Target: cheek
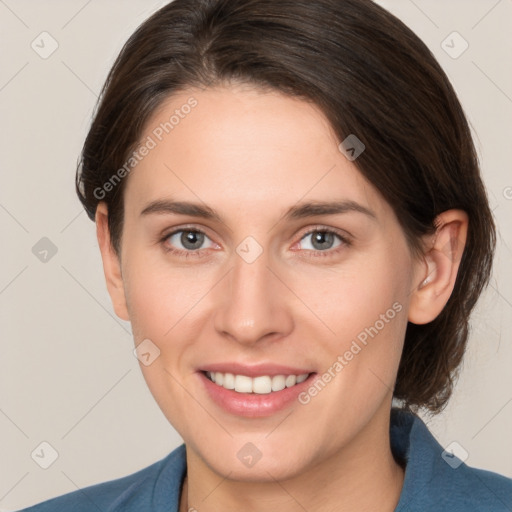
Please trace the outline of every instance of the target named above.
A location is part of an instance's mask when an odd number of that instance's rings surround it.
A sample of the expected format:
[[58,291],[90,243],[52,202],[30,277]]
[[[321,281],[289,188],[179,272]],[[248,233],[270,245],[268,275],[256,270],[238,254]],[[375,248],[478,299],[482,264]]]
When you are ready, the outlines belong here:
[[187,345],[198,336],[194,332],[198,324],[198,318],[207,302],[206,298],[212,287],[212,272],[198,267],[172,264],[161,255],[142,251],[132,250],[123,270],[126,300],[136,344],[149,337],[161,350],[161,360],[175,367]]
[[188,377],[181,370],[185,363],[191,339],[194,339],[193,329],[194,307],[203,293],[201,281],[189,276],[190,272],[175,269],[163,268],[162,262],[141,251],[132,250],[126,259],[123,271],[127,307],[129,311],[135,345],[149,339],[157,348],[150,348],[152,358],[158,354],[147,366],[141,361],[140,367],[144,378],[150,391],[167,419],[181,432],[188,414],[186,405],[191,400],[184,387]]
[[355,260],[338,272],[325,272],[321,275],[303,277],[301,286],[306,292],[304,298],[325,322],[336,335],[341,335],[345,338],[352,338],[376,323],[378,327],[382,327],[381,315],[385,316],[386,327],[394,322],[395,318],[402,315],[397,315],[397,310],[405,311],[407,306],[410,279],[408,270],[410,263],[407,257],[382,250],[370,256]]
[[407,313],[409,301],[409,290],[412,269],[409,254],[405,246],[401,247],[397,244],[387,244],[367,257],[362,258],[338,275],[332,275],[324,280],[324,293],[314,292],[314,299],[318,305],[319,315],[330,328],[331,334],[324,337],[325,351],[331,354],[329,360],[325,362],[327,370],[338,361],[337,370],[330,371],[342,376],[335,386],[340,394],[356,391],[358,396],[369,398],[371,394],[381,395],[392,388],[400,360],[407,323]]
[[141,338],[159,339],[163,337],[168,330],[172,328],[173,320],[172,311],[176,311],[178,299],[178,294],[175,289],[173,294],[164,278],[156,279],[157,276],[148,271],[142,272],[136,270],[128,275],[125,280],[125,289],[127,305],[136,342]]
[[182,308],[188,290],[177,272],[169,272],[169,268],[163,268],[162,258],[157,258],[156,251],[147,251],[142,248],[142,244],[135,241],[126,243],[126,250],[123,267],[123,277],[126,299],[133,327],[149,329],[160,338],[172,325],[173,317],[177,315]]

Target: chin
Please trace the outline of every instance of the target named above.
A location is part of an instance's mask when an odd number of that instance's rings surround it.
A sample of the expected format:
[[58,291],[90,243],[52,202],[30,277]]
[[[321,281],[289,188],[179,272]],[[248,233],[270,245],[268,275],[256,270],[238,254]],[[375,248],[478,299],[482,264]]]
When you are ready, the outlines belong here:
[[[192,447],[203,461],[216,473],[235,481],[248,482],[271,482],[277,480],[285,480],[296,476],[304,472],[311,463],[315,454],[299,451],[300,447],[305,448],[305,444],[298,441],[287,444],[282,441],[283,437],[277,438],[273,441],[262,439],[258,441],[255,435],[249,437],[245,435],[240,438],[234,437],[224,444],[217,443],[216,449],[211,450],[212,443],[208,442],[208,446],[204,449],[199,445],[187,443],[187,447]],[[309,445],[308,452],[315,449]],[[289,440],[297,436],[288,436]],[[251,437],[255,442],[250,441]]]

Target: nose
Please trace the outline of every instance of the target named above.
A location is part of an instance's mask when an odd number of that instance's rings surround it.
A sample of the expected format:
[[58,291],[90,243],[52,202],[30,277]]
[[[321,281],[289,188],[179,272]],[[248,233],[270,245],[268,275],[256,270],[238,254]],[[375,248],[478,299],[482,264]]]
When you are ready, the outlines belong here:
[[265,341],[276,340],[289,334],[293,328],[290,299],[293,295],[275,270],[271,268],[268,253],[264,251],[255,261],[249,262],[235,253],[233,257],[233,267],[223,281],[221,286],[216,287],[216,293],[215,302],[216,306],[214,324],[215,328],[220,335],[230,338],[243,345],[250,346]]

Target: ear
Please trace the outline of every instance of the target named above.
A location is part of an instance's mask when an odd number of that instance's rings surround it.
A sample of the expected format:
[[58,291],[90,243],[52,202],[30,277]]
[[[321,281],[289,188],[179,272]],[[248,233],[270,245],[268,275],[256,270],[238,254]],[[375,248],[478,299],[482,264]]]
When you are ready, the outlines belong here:
[[100,202],[98,205],[95,216],[96,228],[98,242],[102,258],[105,278],[107,287],[116,315],[122,319],[128,321],[130,320],[127,307],[122,275],[120,259],[111,245],[110,234],[108,224],[108,211],[106,203]]
[[416,279],[420,278],[413,289],[409,308],[408,319],[413,324],[424,324],[433,320],[440,314],[447,302],[453,290],[466,241],[468,226],[468,215],[462,210],[453,209],[444,212],[437,216],[435,220],[436,232],[427,239],[428,250],[424,255],[423,261],[419,263]]

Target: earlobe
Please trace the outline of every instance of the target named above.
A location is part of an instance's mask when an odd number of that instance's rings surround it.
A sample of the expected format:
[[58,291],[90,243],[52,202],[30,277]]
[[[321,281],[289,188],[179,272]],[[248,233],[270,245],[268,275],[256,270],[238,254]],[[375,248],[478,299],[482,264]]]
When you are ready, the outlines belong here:
[[114,310],[117,316],[122,319],[128,321],[130,320],[127,307],[123,281],[121,270],[121,264],[118,256],[111,245],[110,234],[108,224],[108,211],[107,206],[104,202],[100,202],[97,207],[95,217],[97,238],[102,258],[104,272],[107,288],[112,301]]
[[431,236],[428,244],[429,248],[425,254],[422,262],[418,262],[418,270],[415,275],[420,276],[419,284],[416,284],[411,294],[408,319],[411,323],[424,324],[432,321],[440,314],[452,293],[456,280],[466,241],[468,226],[468,217],[465,211],[452,209],[444,212],[437,217],[435,222],[436,232]]

